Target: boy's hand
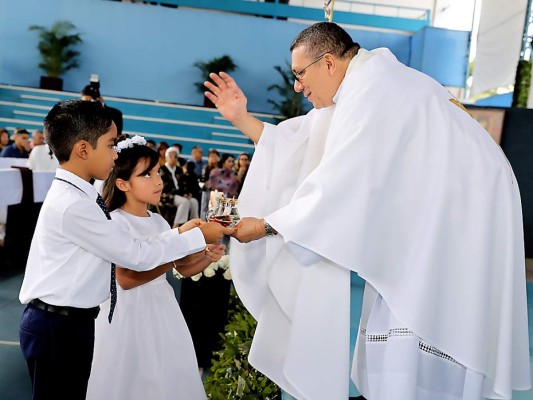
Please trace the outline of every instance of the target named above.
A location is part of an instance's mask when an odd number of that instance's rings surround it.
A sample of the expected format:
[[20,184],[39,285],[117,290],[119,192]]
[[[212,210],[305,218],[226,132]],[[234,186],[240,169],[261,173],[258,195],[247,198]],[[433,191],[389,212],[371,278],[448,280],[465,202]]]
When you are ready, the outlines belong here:
[[199,218],[195,218],[183,224],[182,226],[178,228],[178,230],[180,234],[207,223]]
[[205,255],[211,262],[215,262],[219,261],[224,254],[224,253],[226,246],[223,244],[209,244],[208,246],[207,244],[205,251],[204,250]]
[[207,244],[217,243],[225,235],[232,235],[236,228],[229,227],[225,228],[221,224],[214,222],[206,222],[199,227],[203,234]]

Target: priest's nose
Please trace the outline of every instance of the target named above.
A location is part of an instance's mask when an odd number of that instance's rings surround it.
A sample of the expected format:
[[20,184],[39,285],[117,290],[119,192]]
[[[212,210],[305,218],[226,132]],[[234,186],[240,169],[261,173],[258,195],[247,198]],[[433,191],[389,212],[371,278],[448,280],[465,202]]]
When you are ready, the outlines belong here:
[[299,93],[299,92],[303,91],[304,88],[302,84],[296,79],[295,78],[293,89],[294,87],[295,92]]

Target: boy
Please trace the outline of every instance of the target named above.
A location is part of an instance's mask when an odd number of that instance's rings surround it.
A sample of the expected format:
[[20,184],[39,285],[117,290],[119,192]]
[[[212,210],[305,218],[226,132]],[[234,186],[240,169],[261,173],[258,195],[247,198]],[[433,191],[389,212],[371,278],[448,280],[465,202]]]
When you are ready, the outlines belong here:
[[114,301],[114,265],[110,268],[111,262],[138,271],[146,270],[203,250],[206,244],[218,241],[222,236],[234,232],[209,222],[179,235],[176,229],[145,241],[133,240],[111,220],[104,203],[90,182],[94,179],[106,180],[117,156],[114,147],[117,132],[114,123],[100,103],[73,100],[59,103],[52,108],[44,122],[46,140],[60,163],[55,179],[42,206],[32,242],[19,300],[27,306],[22,316],[20,327],[20,345],[28,366],[33,389],[33,399],[85,399],[87,384],[90,372],[94,345],[94,322],[99,310],[98,306],[109,296],[111,278],[111,296]]

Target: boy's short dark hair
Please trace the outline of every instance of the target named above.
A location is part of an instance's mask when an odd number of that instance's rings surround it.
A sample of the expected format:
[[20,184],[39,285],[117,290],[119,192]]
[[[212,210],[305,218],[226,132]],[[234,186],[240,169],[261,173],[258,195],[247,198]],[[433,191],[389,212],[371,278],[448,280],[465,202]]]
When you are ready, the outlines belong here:
[[94,148],[96,148],[97,140],[110,129],[112,122],[111,118],[100,102],[90,102],[79,100],[69,100],[57,103],[49,112],[44,121],[44,130],[45,140],[49,145],[58,160],[60,164],[69,160],[73,148],[76,143],[81,140],[87,141]]

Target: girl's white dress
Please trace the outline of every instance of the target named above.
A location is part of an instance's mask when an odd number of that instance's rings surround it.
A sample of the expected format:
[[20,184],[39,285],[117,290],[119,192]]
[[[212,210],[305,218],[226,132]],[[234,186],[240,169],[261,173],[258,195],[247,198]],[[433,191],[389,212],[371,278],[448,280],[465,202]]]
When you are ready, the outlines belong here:
[[[96,321],[94,358],[88,387],[87,400],[141,400],[152,399],[157,400],[176,399],[193,400],[206,398],[198,367],[191,337],[172,288],[164,274],[154,280],[145,284],[129,290],[122,290],[117,283],[117,302],[111,325],[108,321],[109,299],[102,304],[100,313]],[[154,236],[171,228],[159,214],[149,213],[149,217],[137,217],[120,210],[112,212],[112,218],[134,237],[139,239]]]

